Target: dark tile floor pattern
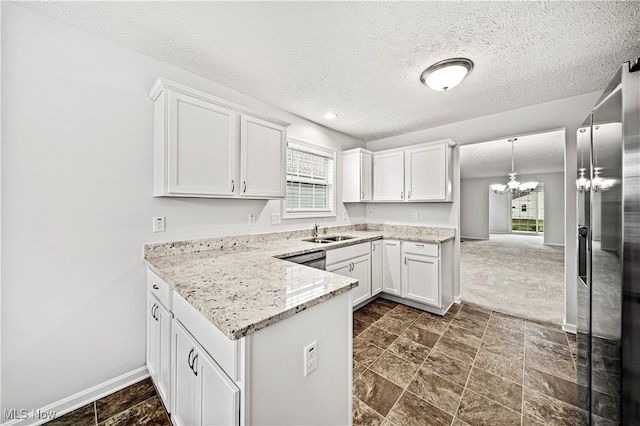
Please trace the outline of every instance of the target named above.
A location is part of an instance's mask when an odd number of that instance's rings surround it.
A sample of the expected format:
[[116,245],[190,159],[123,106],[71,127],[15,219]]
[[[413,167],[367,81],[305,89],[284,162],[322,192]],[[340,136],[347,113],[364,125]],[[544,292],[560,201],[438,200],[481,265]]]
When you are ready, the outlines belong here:
[[[488,426],[515,425],[529,426],[576,425],[576,342],[573,335],[567,334],[555,325],[533,322],[466,304],[453,306],[444,318],[382,299],[377,299],[354,313],[353,332],[353,425],[409,426],[414,425]],[[150,379],[146,379],[50,422],[49,426],[78,425],[120,426],[125,425],[167,425],[171,424]]]
[[80,425],[87,426],[91,425],[106,426],[128,426],[133,425],[156,426],[170,426],[171,423],[153,384],[149,378],[139,382],[84,406],[47,423],[47,426],[76,426]]
[[382,299],[377,300],[354,312],[353,375],[353,425],[429,425],[478,426],[523,425],[527,426],[576,425],[577,414],[576,375],[576,344],[574,336],[563,332],[558,326],[530,321],[467,304],[455,305],[443,318]]

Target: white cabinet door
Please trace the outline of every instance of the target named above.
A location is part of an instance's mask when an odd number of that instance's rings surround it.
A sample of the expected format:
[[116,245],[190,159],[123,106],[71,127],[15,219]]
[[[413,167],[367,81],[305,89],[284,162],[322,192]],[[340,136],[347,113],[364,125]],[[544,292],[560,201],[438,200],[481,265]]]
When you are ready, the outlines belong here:
[[194,426],[199,424],[199,416],[197,412],[197,406],[199,395],[197,372],[193,370],[193,359],[196,352],[196,344],[178,322],[174,319],[172,330],[172,380],[173,386],[172,390],[173,398],[172,411],[171,415],[172,423],[177,426]]
[[353,202],[370,201],[372,193],[372,156],[370,152],[361,148],[357,148],[343,152],[343,175],[342,173],[343,189],[342,194],[343,198],[343,202]]
[[383,277],[383,291],[390,294],[398,296],[402,296],[401,277],[401,250],[400,241],[392,240],[382,240],[382,255],[383,261],[382,265]]
[[350,276],[359,280],[359,286],[352,291],[353,300],[352,305],[355,306],[367,300],[371,297],[371,269],[370,258],[368,255],[351,260],[351,269]]
[[412,254],[403,254],[402,279],[403,287],[407,293],[403,296],[408,299],[438,307],[440,306],[439,261],[437,258]]
[[170,413],[171,410],[170,402],[171,366],[170,362],[171,354],[171,313],[152,295],[148,293],[147,332],[147,366],[152,379],[165,406]]
[[326,271],[329,272],[335,273],[339,275],[345,276],[349,276],[351,263],[347,261],[348,262],[342,262],[331,265],[326,267]]
[[241,172],[240,195],[244,197],[257,198],[284,198],[285,194],[286,174],[286,127],[244,114],[241,117]]
[[373,241],[371,244],[371,296],[374,296],[382,292],[383,287],[382,274],[382,241]]
[[404,151],[393,151],[395,152],[374,153],[373,158],[373,201],[403,201],[405,197],[404,190]]
[[359,285],[355,288],[351,290],[352,294],[352,306],[355,306],[371,297],[371,274],[370,247],[369,243],[365,243],[338,249],[332,250],[327,253],[328,262],[332,262],[326,266],[326,271],[354,278],[359,281]]
[[362,152],[360,160],[361,164],[360,176],[361,196],[361,201],[370,201],[372,198],[372,155],[366,152]]
[[212,359],[203,351],[199,351],[195,359],[195,363],[194,367],[198,373],[200,392],[198,403],[197,411],[200,415],[199,425],[221,425],[238,426],[240,422],[240,394],[239,390],[236,386]]
[[163,120],[156,116],[156,120],[160,120],[163,125],[168,126],[165,130],[167,138],[167,165],[157,163],[162,160],[156,159],[156,167],[167,167],[167,194],[155,194],[161,195],[226,196],[233,196],[235,183],[237,154],[237,113],[233,110],[180,93],[168,91],[168,109]]
[[449,177],[448,156],[450,148],[447,144],[439,144],[413,149],[407,149],[405,152],[405,174],[406,196],[407,201],[446,201],[451,191],[450,187],[451,183]]
[[176,425],[194,426],[207,425],[239,425],[240,407],[240,393],[237,387],[182,326],[178,321],[173,321],[173,367],[174,389],[173,410],[171,414],[172,422]]

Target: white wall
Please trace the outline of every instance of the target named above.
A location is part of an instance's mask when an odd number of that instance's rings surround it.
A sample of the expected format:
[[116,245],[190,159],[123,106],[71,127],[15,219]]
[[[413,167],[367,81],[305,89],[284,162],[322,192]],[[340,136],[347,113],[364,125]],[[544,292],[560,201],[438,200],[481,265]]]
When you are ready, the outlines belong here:
[[[565,272],[565,324],[567,328],[575,327],[577,319],[577,289],[576,285],[577,267],[576,224],[575,214],[576,210],[575,181],[577,176],[576,155],[576,132],[599,97],[601,91],[586,94],[490,115],[405,134],[368,142],[366,147],[373,151],[392,148],[446,138],[450,138],[459,144],[475,143],[527,134],[538,133],[554,129],[565,128],[565,177],[564,181],[565,203]],[[456,253],[460,250],[456,247]]]
[[[15,4],[2,2],[2,192],[2,408],[39,408],[143,366],[145,345],[145,278],[141,247],[146,243],[311,227],[314,220],[285,221],[279,226],[270,226],[270,212],[280,212],[280,201],[153,198],[153,107],[147,92],[159,75],[292,122],[289,136],[340,149],[364,146],[362,142],[325,128],[174,67],[31,12]],[[364,222],[364,206],[349,205],[349,221],[342,222],[343,205],[338,202],[338,219],[322,219],[322,225]],[[151,216],[166,216],[167,232],[151,234]],[[255,227],[246,225],[249,212],[258,215]]]
[[[472,179],[461,180],[461,236],[473,238],[489,238],[489,232],[509,232],[509,221],[510,198],[508,194],[498,195],[492,193],[488,188],[490,184],[504,181],[504,176],[497,176],[492,178]],[[544,183],[544,243],[551,245],[565,245],[564,222],[564,209],[565,205],[563,184],[564,176],[563,172],[554,173],[519,175],[520,181],[535,181]],[[495,209],[489,206],[493,201]]]

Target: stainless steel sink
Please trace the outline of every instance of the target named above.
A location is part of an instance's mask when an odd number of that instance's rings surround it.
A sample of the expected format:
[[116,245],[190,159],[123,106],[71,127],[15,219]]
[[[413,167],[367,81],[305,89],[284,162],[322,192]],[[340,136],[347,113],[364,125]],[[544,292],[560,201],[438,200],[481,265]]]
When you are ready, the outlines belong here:
[[354,238],[356,237],[350,236],[341,235],[337,235],[335,236],[326,236],[303,239],[302,241],[308,242],[319,243],[329,243],[342,241],[349,240]]
[[303,239],[302,241],[308,242],[319,243],[330,243],[335,241],[325,239],[318,237],[316,237],[314,238]]
[[329,236],[321,237],[325,240],[331,241],[333,242],[349,240],[354,238],[356,238],[352,236],[339,235],[335,236]]

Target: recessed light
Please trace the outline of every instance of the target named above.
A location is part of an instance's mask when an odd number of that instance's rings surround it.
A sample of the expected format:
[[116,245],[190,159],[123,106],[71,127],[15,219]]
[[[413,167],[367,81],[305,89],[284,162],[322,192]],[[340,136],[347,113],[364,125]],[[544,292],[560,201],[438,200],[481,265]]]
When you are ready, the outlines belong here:
[[420,80],[426,85],[432,89],[438,91],[446,91],[460,84],[463,80],[472,70],[474,65],[471,60],[464,58],[451,58],[436,63],[427,68],[421,75]]
[[337,114],[333,112],[328,112],[324,114],[324,118],[330,120],[332,120],[336,118],[337,116]]

